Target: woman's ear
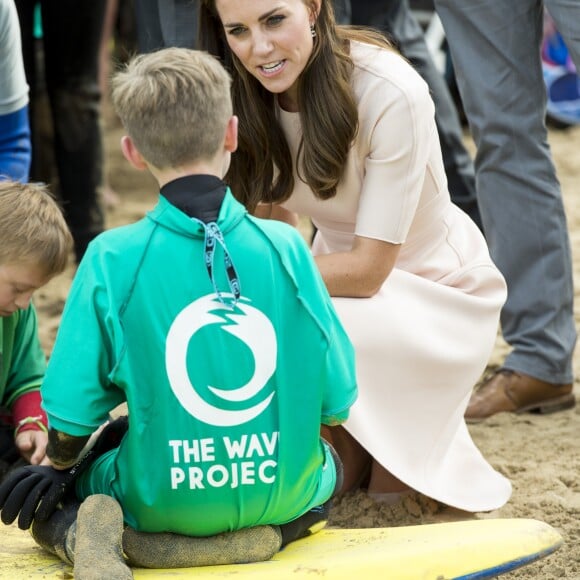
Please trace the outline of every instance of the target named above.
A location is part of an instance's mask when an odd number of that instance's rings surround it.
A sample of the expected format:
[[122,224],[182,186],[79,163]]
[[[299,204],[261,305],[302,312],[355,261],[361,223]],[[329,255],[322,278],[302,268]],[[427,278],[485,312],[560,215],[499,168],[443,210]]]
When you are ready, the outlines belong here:
[[139,170],[147,169],[147,164],[136,147],[132,139],[128,136],[123,136],[121,139],[121,149],[124,156],[130,164],[134,167]]
[[[311,24],[314,24],[320,13],[322,0],[311,0],[310,4],[311,10]],[[331,1],[329,0],[323,0],[326,1]]]

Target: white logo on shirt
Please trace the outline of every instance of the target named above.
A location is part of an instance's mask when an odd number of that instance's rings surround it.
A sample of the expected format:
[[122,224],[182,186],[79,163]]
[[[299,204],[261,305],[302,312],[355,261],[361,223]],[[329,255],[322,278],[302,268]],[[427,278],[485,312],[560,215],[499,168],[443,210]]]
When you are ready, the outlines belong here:
[[[277,348],[276,335],[271,322],[261,311],[244,302],[238,301],[235,307],[244,313],[237,314],[219,301],[214,294],[209,294],[191,303],[178,314],[171,326],[167,335],[165,355],[167,373],[172,390],[184,409],[194,417],[208,424],[225,427],[243,424],[255,418],[266,409],[274,395],[273,392],[254,406],[240,410],[222,409],[212,405],[200,396],[190,379],[187,367],[187,352],[190,341],[194,334],[207,325],[220,324],[222,329],[243,341],[252,352],[255,364],[254,374],[246,384],[236,389],[226,390],[211,386],[207,388],[223,401],[244,402],[253,397],[263,389],[276,369]],[[235,364],[237,362],[224,360],[222,364]],[[233,295],[224,293],[222,297],[229,298]]]

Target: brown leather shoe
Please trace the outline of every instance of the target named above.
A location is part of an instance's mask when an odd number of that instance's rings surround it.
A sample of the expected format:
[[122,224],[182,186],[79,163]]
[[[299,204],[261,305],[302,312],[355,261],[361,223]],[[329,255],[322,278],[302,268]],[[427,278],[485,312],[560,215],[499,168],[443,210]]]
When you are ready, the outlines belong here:
[[533,412],[545,414],[575,407],[575,398],[572,392],[573,384],[552,384],[511,370],[501,369],[483,383],[472,395],[465,413],[465,418],[468,423],[475,423],[501,412],[510,412],[514,413]]

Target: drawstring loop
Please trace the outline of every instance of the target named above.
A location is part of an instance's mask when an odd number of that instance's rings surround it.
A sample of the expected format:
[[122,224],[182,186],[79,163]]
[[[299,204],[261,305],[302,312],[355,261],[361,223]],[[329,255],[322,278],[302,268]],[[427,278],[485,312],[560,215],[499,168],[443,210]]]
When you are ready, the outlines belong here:
[[[216,294],[220,302],[225,306],[234,307],[241,295],[239,279],[223,237],[223,235],[216,222],[210,222],[206,224],[203,224],[205,232],[204,251],[204,259],[206,268]],[[214,273],[214,265],[215,253],[218,243],[221,247],[224,254],[224,265],[231,294],[233,295],[234,299],[233,305],[225,302],[217,286]]]

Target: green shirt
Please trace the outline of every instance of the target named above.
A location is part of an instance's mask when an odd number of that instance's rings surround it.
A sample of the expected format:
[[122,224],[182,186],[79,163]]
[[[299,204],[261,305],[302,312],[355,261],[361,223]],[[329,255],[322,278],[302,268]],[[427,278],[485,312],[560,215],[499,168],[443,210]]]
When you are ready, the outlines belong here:
[[103,233],[90,245],[72,285],[42,391],[50,426],[71,435],[87,435],[108,418],[107,413],[121,402],[128,402],[130,426],[121,446],[95,463],[77,488],[78,494],[107,493],[121,501],[127,523],[140,531],[163,531],[202,536],[263,524],[277,524],[289,521],[331,497],[336,479],[335,468],[320,440],[320,423],[334,424],[345,420],[356,395],[353,349],[337,317],[305,241],[295,229],[281,223],[252,218],[228,191],[217,221],[239,279],[242,296],[234,306],[225,274],[223,247],[217,244],[214,266],[215,288],[208,274],[204,258],[206,228],[161,197],[158,206],[138,223]]
[[42,379],[45,371],[46,359],[38,338],[37,318],[34,307],[31,303],[26,310],[19,310],[10,316],[0,318],[0,404],[5,407],[11,407],[15,400],[26,393],[39,390]]

